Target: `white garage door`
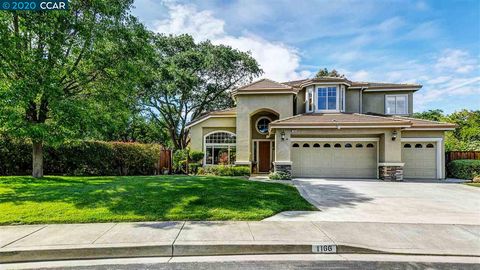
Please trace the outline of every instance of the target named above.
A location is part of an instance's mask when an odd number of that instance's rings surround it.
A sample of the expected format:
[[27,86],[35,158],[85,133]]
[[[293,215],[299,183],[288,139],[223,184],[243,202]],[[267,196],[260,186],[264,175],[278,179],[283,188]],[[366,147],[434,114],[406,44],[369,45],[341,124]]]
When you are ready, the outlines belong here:
[[292,173],[294,177],[331,177],[354,178],[377,178],[377,142],[341,141],[332,141],[330,142],[292,142]]
[[402,143],[402,157],[405,164],[404,167],[404,178],[436,178],[436,143],[412,142]]

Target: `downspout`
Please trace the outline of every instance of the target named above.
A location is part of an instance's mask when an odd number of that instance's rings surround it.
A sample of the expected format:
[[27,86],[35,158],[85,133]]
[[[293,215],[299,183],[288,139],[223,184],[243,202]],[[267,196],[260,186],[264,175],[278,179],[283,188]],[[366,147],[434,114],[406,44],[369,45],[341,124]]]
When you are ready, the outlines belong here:
[[362,114],[363,112],[363,91],[365,88],[366,87],[361,87],[359,97],[359,113]]

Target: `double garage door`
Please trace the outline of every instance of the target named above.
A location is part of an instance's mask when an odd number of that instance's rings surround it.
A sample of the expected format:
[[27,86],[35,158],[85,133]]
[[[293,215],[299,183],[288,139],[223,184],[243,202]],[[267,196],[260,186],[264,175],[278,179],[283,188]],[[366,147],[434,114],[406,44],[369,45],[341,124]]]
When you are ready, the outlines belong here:
[[436,156],[437,146],[435,142],[406,142],[402,144],[402,157],[405,164],[404,167],[404,178],[428,178],[430,179],[437,178],[436,172],[437,170],[436,163]]
[[327,177],[350,178],[377,178],[377,142],[351,141],[337,141],[315,142],[301,141],[303,142],[293,142],[291,147],[292,163],[292,173],[294,177]]

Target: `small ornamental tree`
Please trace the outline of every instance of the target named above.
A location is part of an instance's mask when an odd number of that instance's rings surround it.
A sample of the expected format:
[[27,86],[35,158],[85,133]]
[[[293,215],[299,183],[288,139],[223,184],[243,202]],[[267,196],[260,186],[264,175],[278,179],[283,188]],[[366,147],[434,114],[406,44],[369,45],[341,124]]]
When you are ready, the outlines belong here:
[[45,142],[57,143],[70,138],[88,138],[94,131],[115,123],[116,115],[121,115],[118,111],[128,107],[134,96],[131,92],[136,82],[142,78],[141,57],[149,57],[148,44],[149,33],[128,12],[133,1],[92,0],[88,1],[71,0],[67,11],[0,11],[0,132],[14,137],[29,138],[33,144],[33,177],[43,177],[43,146]]

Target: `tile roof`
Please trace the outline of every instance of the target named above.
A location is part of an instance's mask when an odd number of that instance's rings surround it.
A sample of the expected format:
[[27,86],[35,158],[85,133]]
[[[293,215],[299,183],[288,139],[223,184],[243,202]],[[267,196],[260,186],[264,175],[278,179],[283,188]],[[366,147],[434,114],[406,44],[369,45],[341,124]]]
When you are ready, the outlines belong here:
[[275,121],[270,124],[271,128],[288,126],[295,127],[305,126],[310,127],[321,127],[330,126],[334,127],[339,126],[347,127],[364,126],[393,126],[415,128],[452,128],[456,126],[452,124],[405,117],[393,116],[383,116],[354,113],[330,113],[326,114],[318,113],[313,113],[311,114],[301,114]]
[[335,126],[339,124],[344,125],[353,125],[351,126],[360,125],[370,124],[381,125],[410,125],[410,120],[397,119],[390,117],[385,117],[354,113],[328,113],[324,114],[320,113],[313,113],[311,114],[302,114],[279,120],[272,122],[270,126],[283,126],[288,125],[299,126],[303,125],[310,126]]
[[428,128],[432,127],[439,128],[455,128],[456,124],[451,123],[434,121],[409,117],[397,116],[393,116],[393,118],[405,120],[409,120],[412,124],[412,128]]
[[236,115],[236,107],[232,107],[234,108],[229,108],[227,109],[214,111],[203,114],[193,121],[189,122],[186,126],[187,128],[192,126],[205,120],[209,117],[213,117],[230,116],[235,117]]
[[264,79],[259,80],[246,85],[236,89],[237,91],[260,90],[274,89],[277,90],[282,89],[291,90],[292,88],[291,86],[287,85],[268,79],[264,78]]
[[345,78],[333,77],[321,77],[319,78],[308,79],[283,82],[282,84],[288,85],[294,87],[299,87],[303,84],[311,82],[320,82],[324,81],[335,82],[345,82],[350,84],[350,87],[366,87],[369,89],[387,89],[416,88],[420,88],[423,86],[419,84],[401,83],[394,83],[372,82],[357,82],[351,81]]

